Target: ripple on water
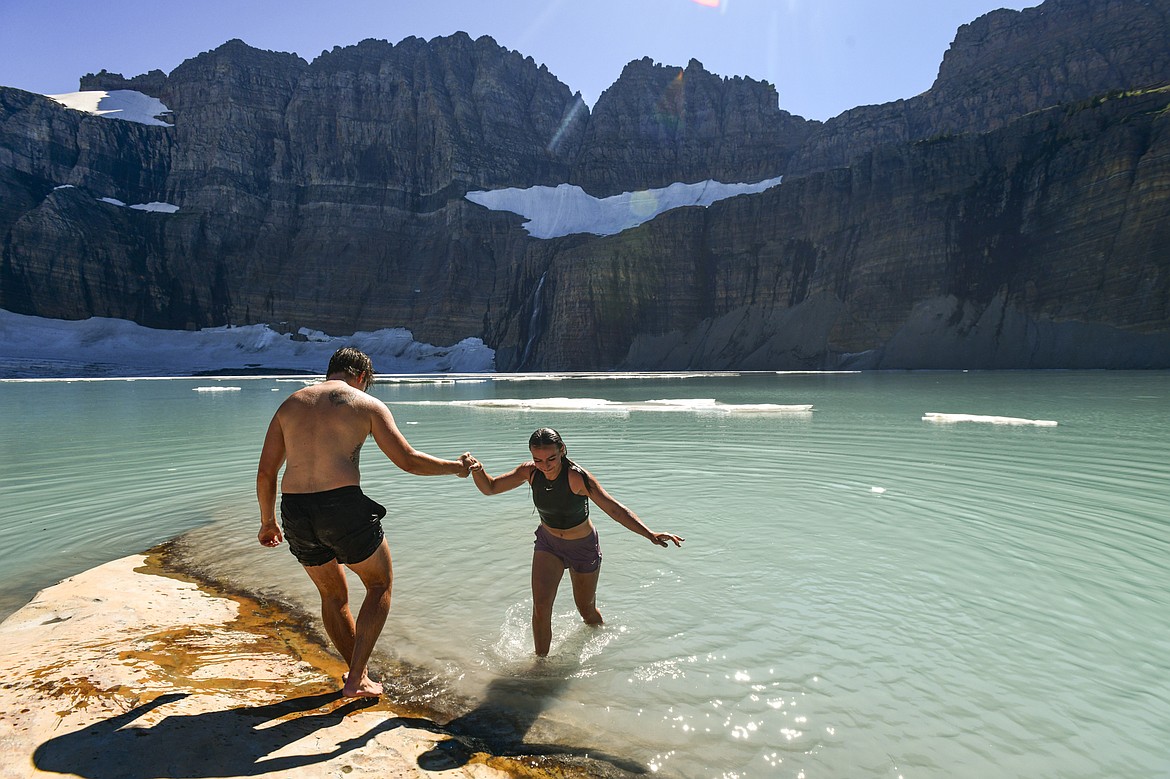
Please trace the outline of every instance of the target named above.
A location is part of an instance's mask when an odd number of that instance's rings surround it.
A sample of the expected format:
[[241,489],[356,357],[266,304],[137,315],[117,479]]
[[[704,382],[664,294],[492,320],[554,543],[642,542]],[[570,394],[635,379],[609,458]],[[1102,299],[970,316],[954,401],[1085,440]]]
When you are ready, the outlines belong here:
[[[1170,723],[1170,526],[1170,421],[1160,411],[1170,393],[1170,374],[907,374],[561,381],[553,394],[538,382],[509,382],[500,397],[573,396],[625,402],[659,398],[714,398],[727,404],[811,403],[811,414],[751,416],[632,412],[623,415],[558,412],[554,421],[575,457],[652,527],[686,536],[684,548],[661,550],[596,513],[605,557],[597,601],[608,623],[599,631],[581,625],[565,582],[556,604],[554,656],[538,665],[530,656],[528,570],[535,519],[523,491],[484,499],[465,481],[408,477],[366,455],[367,490],[391,509],[386,528],[395,562],[394,609],[378,650],[384,662],[405,658],[428,670],[413,694],[486,714],[482,703],[516,708],[507,726],[541,739],[603,747],[671,776],[733,776],[1156,775],[1166,767],[1163,740]],[[90,399],[50,398],[52,406],[98,409],[68,441],[33,446],[0,474],[6,499],[14,486],[21,517],[51,531],[64,526],[88,547],[147,543],[153,534],[187,532],[195,560],[247,588],[298,602],[315,613],[315,592],[286,550],[262,550],[255,542],[254,472],[259,440],[275,402],[271,383],[234,382],[241,392],[169,392],[162,382],[125,404],[103,387]],[[449,405],[394,408],[413,445],[449,457],[469,448],[496,474],[526,459],[526,435],[551,419],[544,412],[461,410]],[[378,388],[384,396],[416,401],[496,396],[496,382]],[[1057,420],[1057,427],[929,424],[920,419],[927,410]],[[26,544],[43,564],[62,550],[35,537]],[[42,419],[10,440],[31,439],[52,420]],[[151,409],[149,426],[135,415]]]

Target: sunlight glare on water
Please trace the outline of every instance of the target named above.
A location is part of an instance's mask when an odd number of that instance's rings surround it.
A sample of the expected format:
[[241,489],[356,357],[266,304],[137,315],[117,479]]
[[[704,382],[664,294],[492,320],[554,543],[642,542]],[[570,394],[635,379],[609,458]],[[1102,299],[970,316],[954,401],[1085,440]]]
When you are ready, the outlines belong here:
[[[362,462],[366,492],[390,509],[384,526],[395,558],[394,606],[378,652],[426,668],[433,681],[419,699],[499,703],[529,743],[560,742],[671,777],[916,777],[1153,776],[1170,774],[1164,734],[1170,729],[1170,416],[1170,374],[1089,372],[1000,373],[763,374],[623,378],[487,377],[378,384],[373,392],[390,406],[413,446],[447,458],[469,449],[497,474],[526,459],[528,433],[545,424],[560,430],[573,457],[655,529],[685,536],[683,548],[657,548],[592,509],[605,555],[597,600],[607,624],[597,629],[580,624],[566,580],[555,607],[553,654],[539,663],[531,656],[529,565],[535,517],[525,488],[487,499],[464,480],[407,476],[387,463],[370,444]],[[182,534],[194,564],[250,590],[317,609],[315,592],[286,549],[265,550],[256,545],[255,466],[263,433],[274,407],[300,382],[232,378],[229,391],[192,391],[217,382],[0,383],[6,445],[0,476],[6,503],[3,614],[60,577]],[[1052,425],[923,419],[928,413],[1056,422]]]

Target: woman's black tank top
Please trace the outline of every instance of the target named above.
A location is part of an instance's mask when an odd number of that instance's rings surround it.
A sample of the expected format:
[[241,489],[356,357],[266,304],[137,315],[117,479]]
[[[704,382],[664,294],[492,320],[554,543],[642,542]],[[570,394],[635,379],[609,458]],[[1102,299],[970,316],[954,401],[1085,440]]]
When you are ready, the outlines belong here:
[[581,470],[565,457],[560,474],[550,482],[541,471],[535,469],[531,484],[533,501],[544,523],[555,529],[569,529],[585,521],[589,515],[589,500],[587,496],[577,495],[571,491],[568,478],[570,468]]

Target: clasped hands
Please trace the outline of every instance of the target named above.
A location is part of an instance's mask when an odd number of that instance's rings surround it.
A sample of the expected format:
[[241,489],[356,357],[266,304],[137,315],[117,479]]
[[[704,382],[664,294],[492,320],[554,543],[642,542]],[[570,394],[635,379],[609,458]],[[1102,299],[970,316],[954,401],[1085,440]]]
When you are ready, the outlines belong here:
[[464,452],[459,458],[459,462],[464,466],[466,470],[458,475],[462,478],[465,478],[475,471],[479,470],[483,470],[483,465],[474,457],[468,452]]

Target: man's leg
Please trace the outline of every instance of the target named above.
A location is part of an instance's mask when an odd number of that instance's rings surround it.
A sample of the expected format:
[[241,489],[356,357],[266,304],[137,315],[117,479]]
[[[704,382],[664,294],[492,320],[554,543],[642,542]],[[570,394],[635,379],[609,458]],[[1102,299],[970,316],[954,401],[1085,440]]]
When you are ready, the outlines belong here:
[[336,559],[319,566],[305,566],[304,569],[318,589],[321,599],[322,616],[326,633],[346,663],[350,664],[354,649],[355,635],[355,624],[349,606],[347,585],[344,570]]
[[552,611],[558,586],[563,576],[564,566],[563,562],[553,554],[543,551],[534,551],[532,563],[531,581],[533,600],[532,624],[535,654],[542,657],[547,656],[550,650],[552,637]]
[[383,628],[390,609],[392,582],[392,564],[390,550],[384,538],[375,553],[361,562],[347,566],[359,576],[365,587],[366,593],[356,621],[353,646],[349,664],[350,670],[343,691],[344,695],[350,697],[375,697],[381,694],[383,685],[370,679],[367,672],[368,659]]

